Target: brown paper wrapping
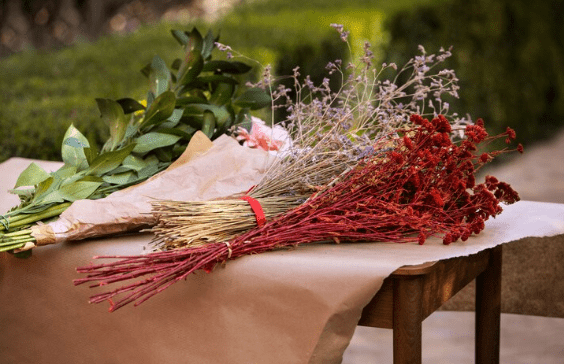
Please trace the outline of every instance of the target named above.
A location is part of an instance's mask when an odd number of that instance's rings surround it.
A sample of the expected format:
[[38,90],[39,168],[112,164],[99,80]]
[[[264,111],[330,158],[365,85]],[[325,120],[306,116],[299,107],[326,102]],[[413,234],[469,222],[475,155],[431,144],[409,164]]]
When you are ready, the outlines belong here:
[[142,183],[114,193],[104,199],[75,201],[55,222],[35,227],[32,234],[37,240],[37,246],[117,234],[137,230],[154,225],[155,220],[151,212],[151,199],[186,201],[207,200],[243,192],[258,182],[273,158],[267,152],[240,146],[237,141],[225,135],[220,137],[212,143],[202,132],[197,132],[191,140],[185,152],[166,170],[154,176]]
[[42,225],[33,225],[31,228],[31,234],[36,240],[35,246],[40,246],[52,244],[56,244],[56,237],[54,231],[50,225],[46,225],[40,224]]
[[[478,236],[445,247],[439,239],[428,239],[423,247],[416,244],[364,243],[319,244],[243,257],[232,261],[208,274],[201,272],[191,275],[137,307],[127,307],[109,314],[103,304],[91,306],[87,304],[87,297],[99,291],[84,286],[74,287],[70,280],[80,277],[75,273],[75,267],[88,265],[94,255],[128,255],[141,253],[151,238],[151,234],[135,234],[91,240],[87,243],[56,244],[37,249],[29,260],[18,259],[0,252],[0,342],[2,355],[0,361],[10,363],[58,363],[93,362],[146,363],[315,364],[340,363],[344,352],[353,334],[363,308],[375,295],[388,275],[401,266],[473,254],[482,250],[529,236],[542,237],[564,234],[564,205],[522,201],[505,208],[499,217],[487,221],[485,230]],[[30,161],[10,160],[0,165],[0,174],[7,177],[0,181],[0,191],[5,191],[13,186],[18,175]],[[0,206],[4,211],[14,205],[7,195],[0,192]],[[20,342],[32,343],[22,350]]]

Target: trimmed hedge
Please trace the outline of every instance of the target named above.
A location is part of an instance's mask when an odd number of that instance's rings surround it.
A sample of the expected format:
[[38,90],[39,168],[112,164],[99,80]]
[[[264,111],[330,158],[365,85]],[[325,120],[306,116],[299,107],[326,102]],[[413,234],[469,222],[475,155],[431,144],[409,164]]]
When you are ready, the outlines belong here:
[[[379,10],[357,9],[338,10],[333,7],[324,9],[304,8],[298,9],[287,3],[273,14],[260,11],[260,3],[242,6],[215,24],[201,24],[183,25],[164,23],[149,27],[143,27],[128,36],[116,35],[103,38],[94,43],[83,43],[55,52],[27,51],[0,60],[0,127],[3,131],[0,147],[0,161],[16,156],[60,161],[60,147],[65,130],[72,123],[90,139],[101,145],[109,137],[106,127],[100,119],[94,98],[99,97],[116,99],[124,97],[144,98],[147,90],[146,79],[139,72],[157,53],[169,64],[180,54],[181,49],[170,34],[170,29],[188,29],[195,25],[204,33],[210,28],[220,32],[220,41],[263,65],[271,64],[276,75],[289,75],[297,64],[301,67],[303,75],[310,74],[318,84],[327,75],[325,68],[328,62],[349,57],[349,50],[329,23],[342,23],[350,30],[354,53],[361,49],[364,38],[383,48],[387,39],[382,28],[384,17]],[[259,77],[261,70],[257,66],[254,77]]]
[[475,118],[483,117],[490,132],[499,132],[510,126],[516,130],[518,138],[523,144],[552,135],[556,129],[562,126],[564,121],[564,29],[562,25],[562,0],[535,2],[524,0],[456,0],[449,4],[438,6],[425,6],[400,12],[388,19],[387,25],[391,38],[387,58],[400,64],[413,54],[419,44],[423,45],[429,53],[434,53],[442,46],[455,45],[449,67],[454,69],[460,79],[460,99],[452,102],[453,110],[468,112]]
[[[348,60],[352,50],[353,56],[360,54],[365,40],[372,42],[376,58],[383,58],[385,47],[389,40],[389,34],[383,27],[387,14],[419,4],[443,3],[451,0],[400,0],[392,2],[384,0],[338,0],[328,3],[323,0],[304,2],[300,0],[266,0],[237,6],[233,12],[214,24],[177,25],[163,22],[153,26],[145,26],[132,34],[107,36],[94,43],[83,43],[55,52],[26,51],[0,60],[0,128],[4,131],[0,137],[0,162],[14,156],[60,161],[60,146],[65,130],[72,123],[90,139],[101,145],[109,137],[106,127],[100,119],[94,98],[100,97],[116,99],[124,97],[144,98],[147,90],[146,79],[138,71],[156,55],[161,56],[168,64],[182,52],[170,33],[170,29],[189,29],[195,25],[204,33],[210,28],[220,32],[220,41],[262,65],[271,64],[276,75],[290,75],[295,66],[300,65],[302,75],[309,75],[318,84],[327,76],[325,66],[336,59]],[[351,51],[339,38],[338,33],[330,27],[331,22],[342,24],[350,31]],[[262,70],[257,66],[254,77],[259,78]],[[268,117],[267,113],[259,112],[259,116]]]
[[0,150],[0,161],[16,156],[52,160],[60,160],[60,146],[65,131],[72,122],[91,140],[95,140],[101,145],[108,135],[106,127],[100,119],[95,100],[96,97],[113,98],[130,97],[143,98],[147,89],[145,78],[138,72],[157,53],[170,62],[180,49],[171,35],[163,30],[156,32],[152,29],[143,29],[138,33],[128,36],[105,37],[93,44],[83,43],[55,52],[30,51],[12,55],[0,61],[0,127],[2,131]]

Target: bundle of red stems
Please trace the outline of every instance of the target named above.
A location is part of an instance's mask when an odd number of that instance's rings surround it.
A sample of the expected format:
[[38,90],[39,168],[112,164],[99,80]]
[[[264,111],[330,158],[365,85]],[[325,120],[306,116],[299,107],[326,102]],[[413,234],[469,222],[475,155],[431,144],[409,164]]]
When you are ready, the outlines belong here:
[[[135,283],[91,297],[91,304],[110,300],[110,312],[134,301],[136,306],[197,270],[211,271],[216,264],[245,255],[259,253],[285,247],[294,247],[300,244],[324,241],[361,241],[406,243],[413,242],[424,243],[429,236],[441,235],[445,245],[460,239],[464,241],[472,234],[477,234],[484,229],[484,221],[502,211],[501,202],[510,204],[519,200],[518,194],[506,183],[498,181],[495,177],[487,176],[483,184],[475,184],[475,171],[500,153],[510,151],[505,149],[479,155],[475,153],[477,145],[504,137],[509,144],[516,136],[510,127],[505,133],[489,137],[481,120],[466,127],[464,139],[454,144],[449,137],[450,125],[445,116],[439,116],[430,121],[414,114],[410,119],[415,125],[397,131],[397,137],[377,140],[373,150],[380,151],[386,146],[390,150],[385,153],[376,153],[365,158],[334,185],[316,194],[303,204],[261,226],[247,232],[228,242],[210,244],[199,247],[166,251],[137,256],[110,256],[97,258],[118,258],[114,262],[78,268],[78,272],[89,274],[86,278],[77,279],[73,283],[97,282],[94,287],[149,276]],[[516,150],[523,151],[520,144]],[[119,295],[117,302],[111,300]]]

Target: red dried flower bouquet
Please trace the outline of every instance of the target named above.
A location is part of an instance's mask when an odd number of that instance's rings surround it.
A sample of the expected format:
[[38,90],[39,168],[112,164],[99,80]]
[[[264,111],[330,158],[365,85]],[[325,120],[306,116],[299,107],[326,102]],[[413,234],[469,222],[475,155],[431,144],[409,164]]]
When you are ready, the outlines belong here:
[[[113,256],[96,258],[118,258],[114,262],[78,268],[78,272],[88,274],[85,278],[75,280],[75,285],[93,281],[98,286],[144,277],[139,281],[114,290],[91,297],[90,302],[111,301],[110,312],[132,302],[137,305],[201,268],[209,273],[216,264],[244,255],[307,243],[323,241],[372,241],[405,243],[412,242],[424,243],[427,237],[440,235],[446,245],[484,230],[484,221],[502,212],[501,203],[511,204],[519,200],[519,196],[509,185],[489,175],[483,184],[476,184],[475,173],[481,166],[508,149],[476,155],[479,144],[503,137],[508,143],[516,137],[514,131],[508,128],[505,133],[489,137],[481,120],[466,127],[464,140],[454,142],[450,140],[451,125],[445,117],[440,115],[430,121],[418,115],[412,115],[410,119],[413,125],[394,131],[393,136],[377,139],[371,154],[360,160],[357,166],[301,205],[263,225],[226,242],[209,244],[204,246],[159,252],[137,256]],[[516,150],[523,151],[520,144]]]

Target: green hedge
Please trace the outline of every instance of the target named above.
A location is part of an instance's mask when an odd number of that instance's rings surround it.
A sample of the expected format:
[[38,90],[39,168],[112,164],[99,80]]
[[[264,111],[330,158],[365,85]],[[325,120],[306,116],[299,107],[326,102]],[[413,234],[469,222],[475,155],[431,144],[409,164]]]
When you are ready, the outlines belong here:
[[[100,145],[106,140],[108,133],[99,116],[94,99],[100,97],[116,99],[124,97],[144,98],[147,88],[145,79],[138,71],[156,55],[160,55],[168,64],[179,55],[180,49],[170,34],[170,29],[188,29],[195,25],[204,33],[210,28],[220,32],[220,41],[263,65],[271,64],[276,75],[289,75],[297,64],[301,67],[303,75],[309,74],[317,84],[326,76],[325,66],[336,59],[346,60],[351,55],[345,43],[341,42],[337,32],[328,25],[332,23],[344,24],[351,33],[351,50],[355,55],[360,53],[364,40],[369,40],[375,47],[375,54],[381,57],[389,37],[383,26],[386,14],[415,4],[441,3],[447,0],[421,0],[417,2],[405,0],[393,2],[374,0],[337,1],[326,4],[316,0],[312,2],[270,0],[237,7],[233,12],[214,24],[201,24],[183,25],[161,23],[155,26],[145,27],[127,36],[117,35],[105,37],[94,43],[83,43],[55,52],[26,51],[0,60],[0,128],[4,131],[0,137],[0,161],[16,156],[60,161],[60,146],[64,132],[71,123]],[[256,68],[255,78],[260,76],[260,67]]]
[[556,0],[533,2],[526,0],[456,0],[447,5],[419,7],[398,13],[388,20],[387,27],[391,35],[388,58],[400,64],[413,54],[420,43],[431,53],[436,52],[440,46],[454,46],[450,68],[454,68],[460,80],[460,99],[452,102],[453,108],[462,113],[469,112],[474,118],[483,117],[490,132],[504,131],[506,126],[513,127],[517,132],[519,141],[530,142],[550,135],[564,123],[564,31],[562,27],[561,10],[562,1]]
[[127,37],[121,36],[106,37],[93,44],[83,43],[55,52],[41,52],[31,51],[13,55],[0,61],[0,127],[2,131],[0,151],[0,160],[15,156],[54,160],[60,160],[60,147],[65,130],[72,122],[89,137],[101,144],[108,137],[106,127],[100,119],[94,98],[99,97],[118,99],[127,96],[140,98],[145,95],[147,88],[145,79],[139,71],[157,53],[170,62],[179,48],[175,40],[169,34],[162,34],[151,29],[145,29],[136,34]]

